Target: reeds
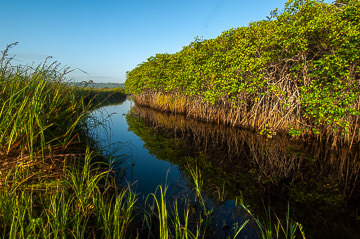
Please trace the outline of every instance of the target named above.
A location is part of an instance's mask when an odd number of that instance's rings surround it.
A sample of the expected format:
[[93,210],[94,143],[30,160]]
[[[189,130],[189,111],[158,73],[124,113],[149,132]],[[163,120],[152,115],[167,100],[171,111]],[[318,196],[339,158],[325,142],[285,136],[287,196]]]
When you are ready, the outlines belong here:
[[24,66],[11,66],[11,62],[5,59],[9,47],[2,54],[0,77],[0,96],[1,94],[0,128],[1,132],[0,141],[2,155],[18,155],[29,156],[32,161],[40,151],[42,156],[45,156],[45,151],[49,151],[50,145],[65,148],[72,142],[76,141],[76,136],[79,135],[79,126],[88,113],[88,107],[78,95],[79,90],[75,88],[70,88],[63,84],[65,74],[67,73],[67,68],[61,68],[56,62],[49,65],[43,64],[36,67]]
[[[255,222],[259,230],[260,237],[263,239],[283,238],[290,239],[295,239],[297,235],[302,238],[305,239],[305,233],[301,224],[291,219],[289,215],[290,211],[290,208],[288,204],[286,215],[285,222],[281,221],[281,219],[275,215],[272,215],[270,208],[266,209],[264,218],[260,219],[259,217],[254,216],[247,206],[246,207],[243,203],[239,203],[248,213]],[[273,218],[275,216],[277,222],[273,222]]]
[[101,157],[94,152],[94,142],[87,136],[90,125],[85,120],[94,106],[94,98],[96,94],[91,95],[83,89],[69,86],[64,78],[69,68],[62,68],[56,62],[49,65],[45,63],[36,67],[28,66],[13,66],[8,54],[9,49],[15,44],[11,44],[2,53],[0,68],[0,186],[0,238],[94,238],[98,236],[110,238],[125,238],[127,228],[133,217],[133,210],[136,199],[130,188],[119,189],[112,179],[107,176],[109,171],[103,163],[98,163]]
[[[130,188],[126,188],[119,190],[110,190],[116,186],[110,181],[106,179],[106,172],[96,172],[100,167],[90,163],[94,156],[88,149],[84,157],[84,166],[80,168],[73,166],[67,169],[65,175],[59,180],[43,185],[42,190],[36,190],[29,188],[23,190],[19,190],[16,185],[21,183],[22,177],[17,178],[0,191],[0,223],[3,238],[26,238],[30,237],[41,238],[95,238],[97,235],[108,238],[125,238],[127,228],[134,216],[133,212],[136,199]],[[99,180],[105,180],[107,186],[102,185]]]
[[[226,100],[219,100],[212,104],[206,101],[204,97],[200,96],[190,96],[173,92],[152,91],[152,90],[145,91],[138,95],[133,93],[131,97],[137,105],[149,107],[164,112],[170,112],[184,115],[188,118],[193,118],[205,122],[209,122],[231,126],[239,128],[245,128],[254,130],[267,137],[271,138],[277,134],[290,135],[298,139],[314,140],[321,143],[327,142],[330,147],[334,148],[346,145],[351,148],[353,145],[357,146],[359,131],[357,121],[357,117],[349,116],[346,120],[350,121],[348,129],[349,133],[335,129],[331,126],[317,125],[309,123],[307,119],[301,116],[304,110],[301,104],[301,99],[294,96],[297,92],[292,93],[289,89],[283,89],[284,92],[288,91],[287,96],[281,96],[273,95],[261,96],[258,100],[248,99],[244,100],[240,98],[239,101],[250,102],[247,104],[243,103],[236,107],[231,103]],[[359,105],[356,101],[353,105]]]
[[[211,210],[206,211],[205,203],[201,196],[201,188],[199,183],[197,193],[202,202],[202,209],[206,212],[200,212],[187,200],[180,209],[178,201],[174,201],[172,209],[166,198],[166,189],[159,187],[160,195],[151,194],[154,204],[143,205],[143,209],[150,206],[150,210],[140,210],[136,205],[137,197],[130,187],[118,188],[114,179],[110,177],[108,168],[98,161],[100,157],[94,152],[93,143],[87,136],[88,126],[85,120],[94,106],[81,89],[63,84],[68,68],[61,68],[59,64],[53,63],[49,65],[45,63],[37,67],[23,66],[12,66],[7,54],[12,44],[2,52],[0,75],[0,185],[0,238],[138,238],[144,229],[141,222],[145,220],[149,222],[147,238],[155,234],[150,230],[158,226],[158,238],[208,238]],[[245,225],[233,233],[235,238]],[[195,169],[198,179],[201,183],[199,171]],[[136,215],[140,215],[141,220],[136,219]],[[146,220],[155,217],[157,220]]]

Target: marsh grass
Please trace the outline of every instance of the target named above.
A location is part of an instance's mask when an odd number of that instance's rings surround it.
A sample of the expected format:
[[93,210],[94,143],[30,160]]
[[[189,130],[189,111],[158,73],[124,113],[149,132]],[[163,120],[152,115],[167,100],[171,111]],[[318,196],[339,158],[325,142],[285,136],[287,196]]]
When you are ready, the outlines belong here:
[[[283,238],[290,239],[301,238],[305,239],[305,233],[301,224],[297,222],[290,218],[290,207],[288,203],[288,205],[284,222],[276,215],[272,214],[270,208],[264,209],[264,214],[262,218],[255,216],[251,211],[248,206],[247,206],[242,202],[239,204],[246,210],[250,217],[255,223],[257,226],[260,238],[265,239]],[[275,217],[275,222],[273,221]]]
[[[4,188],[0,192],[0,219],[3,238],[26,238],[30,237],[37,238],[94,238],[98,236],[108,238],[125,238],[127,228],[133,217],[133,210],[136,199],[130,188],[112,190],[115,186],[110,179],[106,179],[105,172],[97,172],[99,166],[90,163],[93,158],[93,154],[88,150],[84,156],[84,165],[82,168],[76,167],[69,167],[61,180],[57,180],[43,186],[43,190],[35,190],[29,189],[24,191],[16,189],[16,181]],[[106,186],[99,182],[102,180],[106,180]]]
[[119,189],[109,175],[108,167],[101,162],[101,156],[96,154],[94,150],[94,142],[87,137],[88,132],[91,126],[85,120],[89,114],[101,101],[95,102],[96,94],[90,94],[86,90],[69,86],[66,82],[65,75],[69,72],[67,68],[62,68],[56,62],[48,65],[47,62],[36,67],[28,66],[13,66],[8,54],[9,49],[16,44],[10,44],[2,53],[0,64],[0,166],[0,238],[92,238],[96,237],[117,238],[123,238],[126,234],[126,230],[132,219],[133,206],[136,199],[130,188]]
[[[207,231],[208,227],[204,220],[205,217],[201,207],[199,211],[199,202],[193,200],[189,197],[187,197],[182,200],[175,198],[169,204],[169,199],[166,194],[169,187],[159,185],[155,193],[149,194],[145,200],[145,204],[149,209],[145,215],[150,237],[153,238],[168,238],[185,239],[212,238]],[[155,224],[159,228],[154,228]]]
[[166,198],[167,186],[164,187],[160,186],[157,189],[160,193],[159,197],[156,196],[156,192],[154,193],[149,194],[146,200],[145,199],[145,203],[146,205],[149,198],[153,198],[153,205],[151,211],[157,211],[156,215],[158,215],[159,229],[159,237],[165,239],[169,238],[169,225],[168,212]]
[[125,100],[127,96],[126,97],[125,90],[122,88],[91,88],[85,85],[81,90],[81,94],[82,94],[84,98],[86,103],[91,103],[96,106],[94,107],[96,108],[107,105],[116,104]]
[[[138,199],[130,186],[119,188],[109,173],[109,166],[103,163],[103,158],[95,152],[93,141],[88,138],[88,131],[92,126],[85,119],[89,116],[90,111],[99,105],[94,98],[96,95],[88,94],[86,90],[72,87],[65,83],[65,76],[68,70],[55,63],[49,65],[45,63],[36,67],[26,66],[12,66],[11,61],[8,57],[8,51],[15,44],[11,44],[3,51],[0,63],[0,181],[0,238],[139,238],[143,229],[141,222],[147,222],[147,238],[209,238],[215,235],[210,231],[212,210],[207,209],[201,193],[202,181],[200,172],[197,168],[191,171],[196,183],[196,199],[174,200],[171,205],[166,197],[167,187],[159,187],[157,192],[149,195],[143,209],[135,206]],[[234,239],[248,222],[248,220],[234,231]],[[143,220],[136,220],[137,215]],[[151,231],[157,226],[157,231]]]
[[6,163],[10,164],[11,159],[17,159],[12,161],[21,162],[23,166],[30,166],[39,161],[55,161],[56,155],[64,154],[66,148],[80,143],[81,134],[85,132],[81,126],[90,108],[90,104],[85,106],[83,98],[78,96],[81,89],[71,88],[63,84],[68,68],[61,68],[56,62],[49,65],[45,63],[36,67],[26,66],[12,66],[10,59],[6,60],[7,54],[11,44],[2,54],[0,76],[0,103],[1,107],[0,114],[0,129],[2,133],[0,136],[0,153],[2,163]]
[[[277,215],[271,213],[270,207],[264,211],[264,215],[262,218],[256,217],[244,203],[241,199],[238,203],[236,200],[236,204],[244,209],[246,213],[248,218],[240,225],[236,222],[234,223],[233,228],[233,239],[237,238],[240,233],[245,227],[249,222],[254,222],[257,228],[258,233],[259,237],[264,239],[283,238],[289,239],[302,238],[306,239],[305,233],[301,224],[297,222],[290,218],[290,205],[288,204],[286,215],[284,221],[280,219]],[[211,218],[213,211],[207,209],[206,205],[206,201],[202,195],[202,191],[201,187],[203,182],[201,176],[201,170],[197,167],[193,168],[189,166],[185,167],[189,172],[192,178],[196,195],[202,208],[202,212],[204,216],[204,220],[199,220],[205,227],[204,233],[206,232],[206,228],[210,228],[212,223],[212,218]],[[219,191],[219,198],[223,197]]]

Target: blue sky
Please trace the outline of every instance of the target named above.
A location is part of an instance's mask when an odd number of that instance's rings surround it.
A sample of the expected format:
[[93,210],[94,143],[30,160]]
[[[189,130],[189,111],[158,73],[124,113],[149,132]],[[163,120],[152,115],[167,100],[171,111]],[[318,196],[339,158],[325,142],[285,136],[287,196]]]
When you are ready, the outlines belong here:
[[283,9],[286,0],[255,0],[251,1],[231,0],[101,0],[0,0],[1,11],[0,18],[0,49],[3,50],[7,44],[18,41],[19,45],[13,48],[10,53],[16,55],[16,61],[12,64],[37,64],[45,60],[46,56],[51,56],[65,66],[76,69],[69,77],[75,80],[93,80],[97,82],[124,82],[126,72],[156,53],[173,53],[179,51],[197,36],[207,39],[214,38],[226,30],[242,26],[247,26],[249,22],[265,19],[269,15],[270,11],[276,8]]

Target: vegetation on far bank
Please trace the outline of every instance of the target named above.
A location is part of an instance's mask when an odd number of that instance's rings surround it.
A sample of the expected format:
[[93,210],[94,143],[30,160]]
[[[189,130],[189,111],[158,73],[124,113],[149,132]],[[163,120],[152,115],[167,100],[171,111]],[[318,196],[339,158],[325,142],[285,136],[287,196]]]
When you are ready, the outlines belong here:
[[120,87],[121,88],[97,88],[86,86],[85,87],[81,87],[81,92],[82,96],[80,97],[83,97],[87,103],[90,103],[96,106],[103,105],[107,105],[109,104],[121,102],[125,100],[127,96],[126,97],[125,89]]
[[98,89],[121,89],[119,88],[125,89],[125,87],[124,83],[102,82],[94,82],[91,80],[89,81],[85,81],[74,83],[72,85],[80,87],[84,87]]
[[[86,120],[101,100],[97,99],[102,91],[69,86],[64,79],[68,68],[61,68],[59,64],[53,63],[49,65],[45,63],[35,68],[30,66],[13,66],[7,56],[10,46],[2,52],[0,63],[0,133],[0,238],[178,238],[207,238],[216,237],[211,229],[211,211],[206,208],[199,195],[194,200],[176,201],[171,205],[166,198],[166,187],[159,187],[159,191],[148,196],[146,205],[137,206],[138,197],[129,186],[119,187],[110,175],[111,170],[96,147],[96,143],[87,136],[93,125]],[[269,238],[279,234],[288,237],[303,235],[302,226],[288,219],[284,222],[276,221],[267,228],[250,216],[243,224],[235,225],[229,238],[236,238],[245,225],[254,219],[254,223],[259,223],[259,232],[263,238]],[[180,203],[185,203],[184,207],[180,207]],[[201,178],[193,176],[197,181]]]
[[215,39],[204,40],[197,39],[175,54],[158,54],[149,58],[128,73],[125,84],[128,92],[132,94],[136,103],[167,111],[181,113],[204,120],[257,129],[261,133],[270,137],[280,132],[307,138],[313,137],[331,144],[343,144],[352,145],[360,140],[359,116],[360,112],[360,89],[359,85],[360,71],[360,0],[338,0],[331,4],[318,0],[288,0],[282,13],[274,9],[266,20],[251,23],[247,26],[228,30]]

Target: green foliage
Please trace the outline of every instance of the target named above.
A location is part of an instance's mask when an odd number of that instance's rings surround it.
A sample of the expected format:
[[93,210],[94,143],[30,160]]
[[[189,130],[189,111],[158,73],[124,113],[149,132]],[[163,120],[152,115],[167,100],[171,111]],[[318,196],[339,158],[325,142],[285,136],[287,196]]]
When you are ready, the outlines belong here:
[[[91,162],[95,156],[87,149],[83,159],[78,159],[84,161],[83,168],[73,164],[66,170],[66,174],[62,178],[53,181],[47,184],[43,183],[40,190],[35,188],[36,185],[22,185],[27,179],[18,174],[18,172],[9,172],[8,176],[15,174],[12,181],[6,182],[6,186],[1,185],[0,192],[0,238],[114,238],[128,238],[126,233],[129,226],[134,217],[134,205],[136,201],[135,195],[128,187],[114,191],[115,183],[107,177],[106,172],[99,172],[99,165]],[[108,186],[104,186],[100,181],[106,182]]]
[[[189,97],[198,97],[213,106],[225,102],[250,114],[256,109],[266,110],[265,104],[277,105],[268,111],[277,112],[280,118],[285,118],[291,110],[291,124],[299,120],[301,125],[293,126],[298,130],[307,124],[308,131],[315,129],[325,134],[324,128],[334,129],[330,133],[334,136],[354,130],[354,123],[360,113],[359,103],[360,47],[360,0],[337,1],[333,4],[326,4],[319,0],[289,0],[285,5],[284,12],[272,11],[267,20],[250,23],[248,27],[242,27],[225,31],[218,38],[206,40],[197,39],[175,54],[158,54],[144,62],[128,73],[125,84],[128,92],[137,95],[150,92],[179,93]],[[269,122],[265,121],[256,126],[261,129]],[[270,113],[266,118],[275,117]]]
[[[95,145],[86,135],[91,123],[85,121],[94,106],[94,102],[99,95],[99,90],[91,93],[85,89],[67,85],[64,78],[68,70],[55,63],[49,65],[45,63],[36,67],[26,66],[13,66],[7,54],[12,44],[3,51],[0,61],[0,210],[0,238],[95,238],[97,233],[108,238],[124,238],[129,224],[133,218],[133,210],[136,199],[130,189],[118,190],[114,192],[115,182],[108,180],[108,172],[103,165],[93,163],[97,156],[90,149]],[[107,97],[114,91],[125,97],[122,90],[113,90],[106,93]],[[107,197],[111,193],[112,197]]]
[[11,66],[11,59],[7,59],[7,53],[11,45],[6,49],[2,53],[0,68],[0,129],[1,133],[0,138],[0,153],[8,155],[21,152],[32,157],[34,152],[43,151],[51,146],[58,145],[66,146],[76,134],[80,133],[80,126],[87,115],[90,105],[85,104],[84,100],[81,96],[80,89],[68,86],[63,83],[67,68],[61,68],[56,62],[49,65],[45,63],[34,68],[29,66]]
[[285,238],[295,239],[296,238],[306,238],[303,230],[303,226],[299,223],[294,221],[290,218],[290,207],[288,203],[288,205],[285,222],[281,221],[275,214],[276,222],[273,222],[271,212],[269,207],[265,212],[265,217],[261,220],[254,216],[247,206],[240,202],[241,205],[249,214],[255,221],[259,229],[260,235],[262,239]]

